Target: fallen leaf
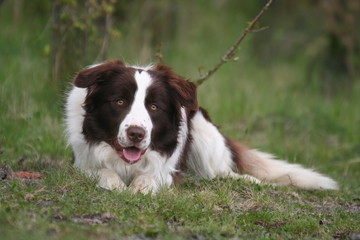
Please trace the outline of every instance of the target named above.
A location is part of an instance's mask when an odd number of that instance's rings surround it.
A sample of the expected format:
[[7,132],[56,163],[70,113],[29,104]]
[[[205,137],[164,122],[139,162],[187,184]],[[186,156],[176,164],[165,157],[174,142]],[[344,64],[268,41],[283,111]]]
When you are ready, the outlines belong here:
[[18,177],[26,179],[38,179],[42,178],[42,174],[38,173],[29,172],[25,171],[16,171],[18,172],[14,172],[14,176],[15,175]]
[[37,205],[42,206],[49,206],[54,204],[54,201],[46,200],[39,200],[41,201],[37,202]]

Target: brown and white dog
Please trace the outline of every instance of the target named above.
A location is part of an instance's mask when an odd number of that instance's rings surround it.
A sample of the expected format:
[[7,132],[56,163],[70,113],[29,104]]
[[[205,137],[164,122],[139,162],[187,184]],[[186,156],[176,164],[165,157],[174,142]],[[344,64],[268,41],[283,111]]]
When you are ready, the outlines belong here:
[[91,176],[98,178],[98,184],[101,188],[122,190],[128,187],[133,191],[148,192],[156,192],[162,187],[168,187],[172,185],[176,176],[186,169],[190,169],[203,178],[211,179],[217,176],[239,178],[243,178],[256,182],[262,181],[282,185],[291,185],[306,189],[337,189],[337,182],[312,170],[276,159],[272,155],[249,148],[222,135],[204,110],[198,107],[196,86],[175,73],[169,67],[160,64],[146,67],[127,66],[123,62],[116,60],[92,66],[79,72],[74,80],[74,86],[68,96],[66,106],[66,121],[68,141],[74,151],[76,167]]

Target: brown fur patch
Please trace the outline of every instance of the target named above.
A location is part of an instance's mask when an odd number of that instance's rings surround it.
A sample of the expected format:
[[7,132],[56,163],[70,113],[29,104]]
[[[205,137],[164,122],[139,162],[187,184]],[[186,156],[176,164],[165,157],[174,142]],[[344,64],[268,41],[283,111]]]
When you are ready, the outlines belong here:
[[75,78],[73,82],[75,86],[82,88],[86,88],[96,83],[96,82],[103,81],[109,79],[112,75],[122,71],[126,68],[125,67],[124,63],[119,60],[112,60],[114,61],[109,61],[105,63],[91,68],[85,69],[79,72]]
[[231,150],[233,155],[233,159],[235,162],[240,173],[244,174],[245,172],[246,174],[247,165],[246,160],[243,155],[244,152],[250,149],[249,148],[249,147],[239,142],[233,141],[227,138],[226,139],[227,145],[229,146]]

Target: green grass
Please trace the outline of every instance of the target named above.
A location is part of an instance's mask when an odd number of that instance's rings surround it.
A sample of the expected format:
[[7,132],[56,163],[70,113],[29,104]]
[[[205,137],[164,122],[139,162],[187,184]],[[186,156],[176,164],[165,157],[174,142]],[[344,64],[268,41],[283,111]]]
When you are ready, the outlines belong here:
[[[62,113],[63,95],[52,90],[48,72],[48,57],[43,55],[43,49],[48,45],[49,33],[46,23],[32,16],[13,26],[7,12],[9,2],[0,7],[0,113],[0,165],[6,165],[15,170],[39,171],[45,176],[39,181],[25,181],[15,178],[0,181],[0,235],[2,239],[334,239],[348,239],[352,234],[360,232],[360,143],[359,139],[360,125],[360,85],[357,77],[352,89],[329,96],[323,93],[318,83],[305,80],[306,57],[287,62],[280,61],[268,66],[260,65],[255,61],[247,47],[252,37],[247,38],[239,53],[240,61],[227,64],[199,89],[199,101],[210,113],[215,123],[222,126],[221,131],[228,136],[293,162],[300,163],[329,175],[339,182],[341,187],[339,191],[305,191],[289,187],[260,186],[237,180],[224,179],[204,180],[188,175],[181,187],[173,187],[154,196],[106,191],[96,187],[96,183],[71,167],[71,151],[67,148],[63,132]],[[186,31],[165,51],[165,60],[181,74],[192,79],[198,77],[198,67],[211,67],[236,37],[238,26],[230,26],[228,30],[220,27],[233,21],[242,24],[244,20],[225,17],[219,22],[216,10],[209,8],[208,17],[195,20],[184,17],[183,21],[193,22],[193,30]],[[152,56],[136,57],[136,44],[128,49],[128,44],[140,39],[122,38],[123,44],[112,44],[111,58],[123,58],[133,63],[150,61]],[[213,21],[209,28],[206,21]],[[195,19],[195,13],[187,16]]]
[[202,238],[206,239],[249,238],[263,239],[314,238],[330,239],[337,234],[349,235],[357,230],[359,205],[345,198],[352,196],[341,196],[335,192],[307,192],[294,189],[252,185],[239,180],[219,179],[208,181],[192,179],[186,180],[183,187],[164,191],[155,196],[105,191],[97,188],[95,183],[68,167],[57,170],[48,170],[42,182],[29,184],[15,180],[2,183],[2,192],[0,218],[2,236],[11,239],[20,239],[25,236],[29,239],[54,237],[63,239],[74,238],[109,239],[142,234],[148,238],[181,239]]

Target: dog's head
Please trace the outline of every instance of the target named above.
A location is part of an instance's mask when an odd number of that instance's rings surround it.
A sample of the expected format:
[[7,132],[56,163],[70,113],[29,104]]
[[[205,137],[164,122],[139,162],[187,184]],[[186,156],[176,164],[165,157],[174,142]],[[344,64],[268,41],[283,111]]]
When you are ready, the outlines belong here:
[[111,145],[118,153],[121,158],[129,163],[134,163],[140,160],[142,156],[149,148],[164,154],[171,154],[175,149],[177,142],[178,131],[181,119],[181,108],[185,108],[186,112],[190,114],[198,109],[196,86],[173,72],[171,68],[160,64],[145,68],[129,67],[120,61],[110,61],[105,63],[92,66],[79,72],[74,81],[75,86],[81,88],[87,88],[87,94],[84,104],[85,113],[83,127],[83,134],[88,142],[94,144],[104,141]]

